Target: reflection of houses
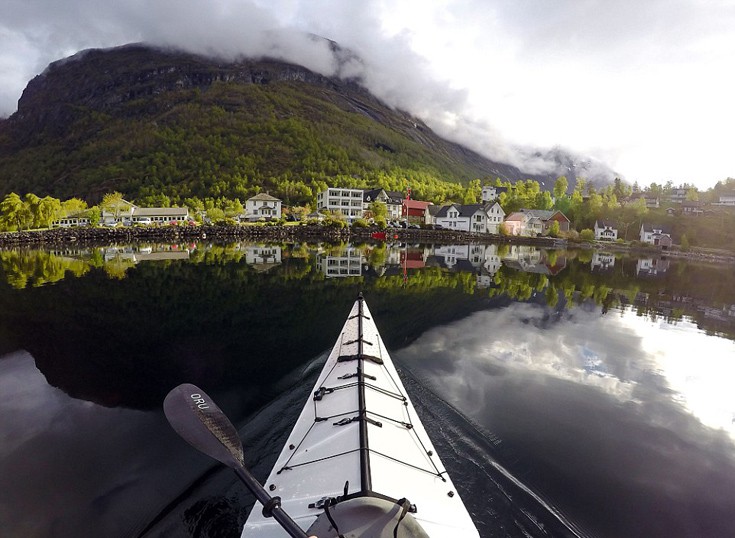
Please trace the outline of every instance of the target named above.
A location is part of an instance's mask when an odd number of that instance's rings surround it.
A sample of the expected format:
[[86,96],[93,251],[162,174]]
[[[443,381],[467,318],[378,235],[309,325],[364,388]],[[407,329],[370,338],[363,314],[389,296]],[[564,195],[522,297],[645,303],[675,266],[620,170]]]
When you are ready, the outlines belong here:
[[362,266],[364,262],[362,253],[359,249],[352,247],[347,247],[340,251],[339,255],[333,255],[323,254],[318,256],[317,262],[323,273],[328,277],[338,277],[361,276],[362,272]]
[[485,247],[483,254],[483,259],[479,274],[477,276],[477,283],[478,287],[485,288],[492,286],[494,283],[494,275],[499,270],[502,265],[502,261],[498,253],[498,246],[493,244]]
[[615,258],[614,254],[606,252],[595,251],[593,254],[590,266],[591,272],[606,272],[610,271],[614,268],[615,262]]
[[670,266],[669,260],[663,259],[646,258],[644,259],[638,259],[636,267],[636,275],[640,277],[643,276],[659,276],[667,272]]
[[244,248],[246,263],[252,266],[257,270],[263,272],[267,271],[280,264],[281,264],[281,247],[273,245],[251,245]]
[[618,231],[617,226],[613,222],[605,220],[596,220],[594,226],[595,239],[600,240],[615,241],[618,237]]
[[646,243],[664,248],[669,248],[672,244],[672,240],[670,232],[666,226],[653,224],[643,223],[640,232],[640,241]]
[[135,246],[131,245],[122,247],[106,247],[101,249],[102,254],[105,262],[118,261],[128,261],[135,264],[146,261],[188,260],[190,256],[189,248],[181,247],[177,244],[172,245],[157,245],[151,246],[139,245]]
[[277,220],[281,218],[282,214],[282,202],[281,200],[266,193],[260,193],[248,199],[245,206],[245,214],[241,216],[241,220],[254,221],[258,221],[262,219],[267,220]]
[[566,266],[566,257],[559,255],[554,250],[550,254],[535,247],[523,245],[513,245],[508,252],[502,259],[502,263],[509,268],[524,272],[535,273],[554,276],[562,271]]
[[385,204],[386,208],[386,216],[387,220],[397,220],[401,218],[403,197],[402,193],[394,191],[387,191],[381,188],[376,189],[365,190],[363,194],[363,209],[365,217],[369,218],[374,216],[370,212],[370,204],[377,202]]

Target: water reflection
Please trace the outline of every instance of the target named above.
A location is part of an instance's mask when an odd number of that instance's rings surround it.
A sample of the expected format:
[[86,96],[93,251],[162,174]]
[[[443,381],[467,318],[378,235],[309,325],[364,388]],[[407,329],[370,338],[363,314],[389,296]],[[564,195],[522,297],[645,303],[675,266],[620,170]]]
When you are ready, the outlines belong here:
[[500,438],[512,454],[505,463],[556,502],[563,512],[604,536],[732,536],[735,528],[730,515],[735,506],[735,400],[731,380],[735,378],[735,344],[729,340],[708,336],[686,321],[675,325],[638,317],[629,306],[603,317],[599,308],[580,309],[551,319],[543,306],[517,303],[502,309],[477,313],[461,321],[429,331],[397,357],[452,405]]

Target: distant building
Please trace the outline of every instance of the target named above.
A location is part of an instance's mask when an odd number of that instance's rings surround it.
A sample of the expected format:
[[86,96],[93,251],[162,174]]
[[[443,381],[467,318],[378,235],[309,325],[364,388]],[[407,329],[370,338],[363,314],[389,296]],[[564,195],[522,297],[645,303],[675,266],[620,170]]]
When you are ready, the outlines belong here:
[[397,220],[401,218],[403,197],[402,193],[395,191],[387,191],[381,188],[367,190],[363,191],[363,209],[364,215],[368,215],[370,204],[376,202],[380,202],[386,205],[387,220]]
[[735,192],[731,192],[726,194],[722,195],[719,196],[719,205],[722,205],[735,206]]
[[682,213],[686,215],[700,215],[704,213],[704,206],[703,202],[697,201],[683,201],[682,204]]
[[187,207],[172,207],[168,208],[152,207],[143,208],[122,199],[115,207],[106,207],[101,209],[101,223],[105,225],[126,224],[157,224],[182,223],[189,220],[189,212]]
[[317,194],[317,211],[329,211],[339,213],[345,216],[350,222],[363,217],[363,189],[337,188],[331,187]]
[[558,222],[560,231],[565,232],[569,231],[570,225],[569,219],[560,211],[548,210],[526,209],[521,208],[520,211],[538,219],[542,223],[542,227],[540,233],[547,234],[554,221]]
[[600,240],[615,241],[618,237],[618,230],[616,224],[610,221],[602,220],[596,220],[594,226],[595,239]]
[[415,223],[426,223],[428,213],[427,208],[433,203],[410,199],[404,199],[402,202],[402,218]]
[[669,248],[673,243],[669,229],[666,226],[643,223],[641,227],[639,238],[641,242],[657,246],[661,246],[663,248]]
[[281,218],[282,214],[282,202],[281,200],[266,193],[260,193],[248,199],[245,206],[245,213],[241,216],[241,220],[254,221],[258,221],[262,219],[267,220],[277,220]]
[[507,192],[507,187],[503,187],[486,185],[482,187],[482,202],[487,203],[496,201],[501,193]]

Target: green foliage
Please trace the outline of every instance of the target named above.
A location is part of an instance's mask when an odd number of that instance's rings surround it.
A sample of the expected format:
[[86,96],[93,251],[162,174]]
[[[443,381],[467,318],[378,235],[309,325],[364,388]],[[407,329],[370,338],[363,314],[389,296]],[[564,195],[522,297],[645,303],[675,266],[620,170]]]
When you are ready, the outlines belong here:
[[595,237],[594,231],[591,229],[586,228],[581,231],[579,235],[580,235],[580,239],[584,241],[594,241]]
[[681,250],[686,251],[690,250],[690,244],[688,239],[686,235],[685,234],[681,236],[680,245]]

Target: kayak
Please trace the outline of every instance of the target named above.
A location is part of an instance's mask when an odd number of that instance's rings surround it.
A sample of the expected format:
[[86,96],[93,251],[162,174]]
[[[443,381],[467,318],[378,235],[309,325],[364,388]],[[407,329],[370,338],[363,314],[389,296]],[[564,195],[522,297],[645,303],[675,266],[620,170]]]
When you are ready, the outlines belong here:
[[[269,494],[280,499],[281,507],[301,529],[320,538],[337,537],[391,537],[470,538],[480,536],[414,408],[379,333],[364,298],[360,295],[354,304],[309,397],[264,486]],[[243,528],[242,538],[281,538],[289,536],[257,501]]]

